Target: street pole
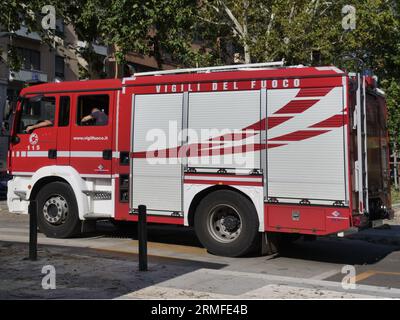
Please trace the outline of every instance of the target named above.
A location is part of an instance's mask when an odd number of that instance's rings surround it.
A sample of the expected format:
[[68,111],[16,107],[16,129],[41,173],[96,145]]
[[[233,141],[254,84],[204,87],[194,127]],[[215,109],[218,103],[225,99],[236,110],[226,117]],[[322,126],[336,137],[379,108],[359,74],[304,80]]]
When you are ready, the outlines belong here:
[[34,261],[38,260],[37,259],[37,207],[37,201],[35,200],[31,200],[33,201],[30,201],[28,209],[29,213],[29,260]]
[[139,271],[146,271],[148,270],[147,259],[147,210],[145,205],[139,205],[138,208],[138,233],[139,255]]

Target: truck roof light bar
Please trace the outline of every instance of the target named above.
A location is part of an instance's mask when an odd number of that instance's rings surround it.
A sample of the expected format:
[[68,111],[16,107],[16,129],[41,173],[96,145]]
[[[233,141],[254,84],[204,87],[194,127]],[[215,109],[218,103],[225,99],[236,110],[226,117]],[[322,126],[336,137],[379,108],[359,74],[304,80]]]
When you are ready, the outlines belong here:
[[248,69],[260,68],[271,67],[282,67],[284,64],[284,60],[280,61],[270,62],[259,63],[247,64],[243,64],[223,66],[206,67],[198,68],[176,69],[171,70],[155,71],[135,73],[133,76],[136,77],[140,76],[161,75],[175,74],[190,73],[202,73],[227,71],[231,70]]

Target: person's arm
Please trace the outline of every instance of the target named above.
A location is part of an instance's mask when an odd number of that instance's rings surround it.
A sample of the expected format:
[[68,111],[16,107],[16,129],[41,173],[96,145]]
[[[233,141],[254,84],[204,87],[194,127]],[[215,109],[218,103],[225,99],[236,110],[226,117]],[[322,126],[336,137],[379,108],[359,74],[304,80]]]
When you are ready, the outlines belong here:
[[53,124],[50,120],[44,120],[39,123],[29,126],[26,128],[26,132],[28,133],[33,130],[38,128],[50,126]]
[[81,122],[86,122],[93,119],[93,116],[92,115],[88,115],[84,117],[81,119]]

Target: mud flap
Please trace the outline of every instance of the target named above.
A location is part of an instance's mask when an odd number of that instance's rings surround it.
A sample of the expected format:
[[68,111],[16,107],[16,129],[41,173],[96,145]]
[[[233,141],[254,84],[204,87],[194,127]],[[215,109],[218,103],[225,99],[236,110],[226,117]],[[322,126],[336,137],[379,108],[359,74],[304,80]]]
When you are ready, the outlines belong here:
[[96,231],[96,220],[83,220],[81,224],[81,233],[85,233],[94,232]]
[[270,241],[266,232],[263,232],[261,236],[261,255],[263,256],[272,255],[278,253],[278,250],[276,246],[273,241]]

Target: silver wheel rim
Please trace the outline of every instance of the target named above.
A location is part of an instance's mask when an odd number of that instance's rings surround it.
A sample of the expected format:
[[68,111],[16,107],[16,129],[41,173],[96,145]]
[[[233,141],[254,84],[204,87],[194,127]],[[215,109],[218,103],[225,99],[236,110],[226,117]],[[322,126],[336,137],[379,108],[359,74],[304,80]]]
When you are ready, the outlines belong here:
[[223,243],[228,243],[232,242],[238,238],[241,232],[242,228],[242,219],[240,213],[236,209],[229,205],[225,204],[219,204],[211,209],[208,216],[208,221],[207,225],[208,231],[216,241]]
[[64,223],[68,214],[68,204],[66,200],[62,196],[58,195],[53,195],[46,201],[43,207],[43,213],[45,220],[49,223],[53,225],[59,225]]

